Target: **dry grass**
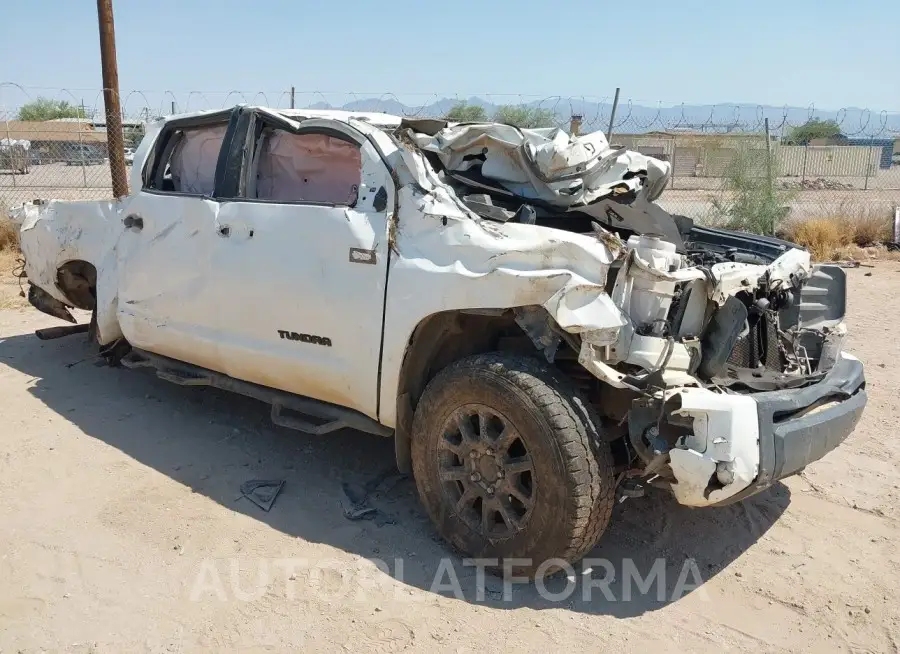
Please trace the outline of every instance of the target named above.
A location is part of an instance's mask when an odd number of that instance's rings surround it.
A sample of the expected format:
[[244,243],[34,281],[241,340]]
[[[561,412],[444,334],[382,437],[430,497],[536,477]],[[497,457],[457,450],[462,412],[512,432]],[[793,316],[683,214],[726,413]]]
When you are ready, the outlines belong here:
[[0,253],[9,250],[17,252],[19,248],[19,227],[8,218],[3,215],[0,219]]
[[837,248],[848,245],[852,241],[840,222],[829,218],[816,218],[802,221],[786,226],[786,237],[791,241],[807,248],[812,254],[815,259],[823,260],[832,258],[832,254]]
[[1,249],[0,254],[0,309],[22,308],[28,306],[28,301],[22,294],[27,286],[27,281],[16,276],[21,267],[20,260],[20,254],[17,249]]
[[827,211],[820,217],[789,222],[783,226],[784,237],[809,249],[815,259],[824,261],[833,260],[881,258],[895,259],[897,254],[889,251],[882,244],[891,240],[892,232],[892,215],[880,209],[857,203],[841,205],[835,210]]
[[21,296],[21,283],[25,280],[20,280],[17,274],[21,268],[20,259],[21,255],[19,249],[19,227],[5,216],[0,216],[0,308],[4,309],[24,307],[28,305],[27,299]]

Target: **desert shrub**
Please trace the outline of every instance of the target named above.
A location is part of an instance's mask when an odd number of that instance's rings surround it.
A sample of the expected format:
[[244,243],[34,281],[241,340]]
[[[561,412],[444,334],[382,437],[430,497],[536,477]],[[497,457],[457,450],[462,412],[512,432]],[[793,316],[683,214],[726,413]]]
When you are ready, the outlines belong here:
[[19,248],[19,229],[18,225],[5,216],[0,216],[0,252],[8,250],[16,252]]
[[778,187],[775,182],[777,176],[775,155],[756,143],[749,142],[735,146],[732,158],[726,168],[724,181],[721,192],[713,201],[712,221],[727,228],[759,234],[773,235],[778,226],[787,216],[794,192]]
[[846,202],[834,207],[823,207],[819,215],[813,218],[793,220],[785,223],[780,231],[786,239],[807,247],[818,260],[827,260],[853,258],[852,254],[865,254],[863,248],[871,249],[891,240],[892,236],[892,214],[882,207],[856,202]]

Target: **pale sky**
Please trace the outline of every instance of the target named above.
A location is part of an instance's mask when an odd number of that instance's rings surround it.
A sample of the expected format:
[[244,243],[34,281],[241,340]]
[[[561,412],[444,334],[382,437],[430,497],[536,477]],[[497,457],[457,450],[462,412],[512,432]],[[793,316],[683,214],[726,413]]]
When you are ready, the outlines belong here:
[[[154,0],[114,0],[121,89],[143,91],[154,104],[170,90],[182,105],[191,90],[216,95],[209,102],[218,106],[230,90],[241,90],[248,102],[260,90],[271,104],[293,84],[306,105],[322,99],[339,105],[353,92],[364,98],[391,93],[408,104],[444,97],[479,95],[512,102],[549,96],[605,98],[620,85],[623,99],[647,105],[734,103],[809,106],[825,109],[854,107],[900,112],[900,3],[896,0],[765,0],[720,2],[646,0],[630,3],[589,0],[458,0],[452,3],[421,0],[302,2],[295,0]],[[75,97],[94,105],[101,82],[95,1],[91,0],[33,0],[4,3],[0,43],[0,83],[18,83],[28,96]],[[19,105],[24,93],[8,84],[0,87],[0,104]]]

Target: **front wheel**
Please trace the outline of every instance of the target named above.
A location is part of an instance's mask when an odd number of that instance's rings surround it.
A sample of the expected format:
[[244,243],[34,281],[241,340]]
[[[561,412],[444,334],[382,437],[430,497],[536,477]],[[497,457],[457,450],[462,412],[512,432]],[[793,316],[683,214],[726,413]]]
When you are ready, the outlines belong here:
[[600,439],[596,414],[559,371],[533,358],[496,353],[469,357],[451,364],[429,383],[417,407],[413,423],[412,466],[420,498],[441,535],[460,551],[471,557],[497,560],[486,564],[495,569],[509,568],[517,574],[549,574],[581,558],[592,548],[609,521],[614,501],[614,483],[609,446]]

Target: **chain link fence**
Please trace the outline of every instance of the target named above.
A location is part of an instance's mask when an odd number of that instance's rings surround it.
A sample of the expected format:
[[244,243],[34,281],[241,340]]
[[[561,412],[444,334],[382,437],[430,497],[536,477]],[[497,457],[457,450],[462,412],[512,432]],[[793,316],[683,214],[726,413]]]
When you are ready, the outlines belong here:
[[[566,98],[483,94],[475,98],[425,94],[328,93],[289,90],[272,92],[122,92],[122,103],[127,176],[133,155],[148,122],[165,115],[222,108],[244,103],[277,107],[339,108],[357,111],[381,111],[406,117],[453,117],[475,120],[499,119],[527,126],[559,127],[568,131],[612,131],[612,143],[669,161],[674,174],[660,202],[667,210],[703,221],[727,221],[747,195],[759,194],[778,219],[827,216],[864,211],[889,216],[900,203],[900,113],[856,109],[826,110],[725,105],[694,107],[635,101],[622,102],[614,113],[611,98],[582,96]],[[38,199],[88,200],[112,196],[102,91],[33,88],[0,82],[0,208],[9,208]],[[42,104],[68,117],[44,120],[32,109]],[[821,135],[803,133],[810,124],[819,126]],[[750,198],[749,205],[759,206],[758,198]]]

